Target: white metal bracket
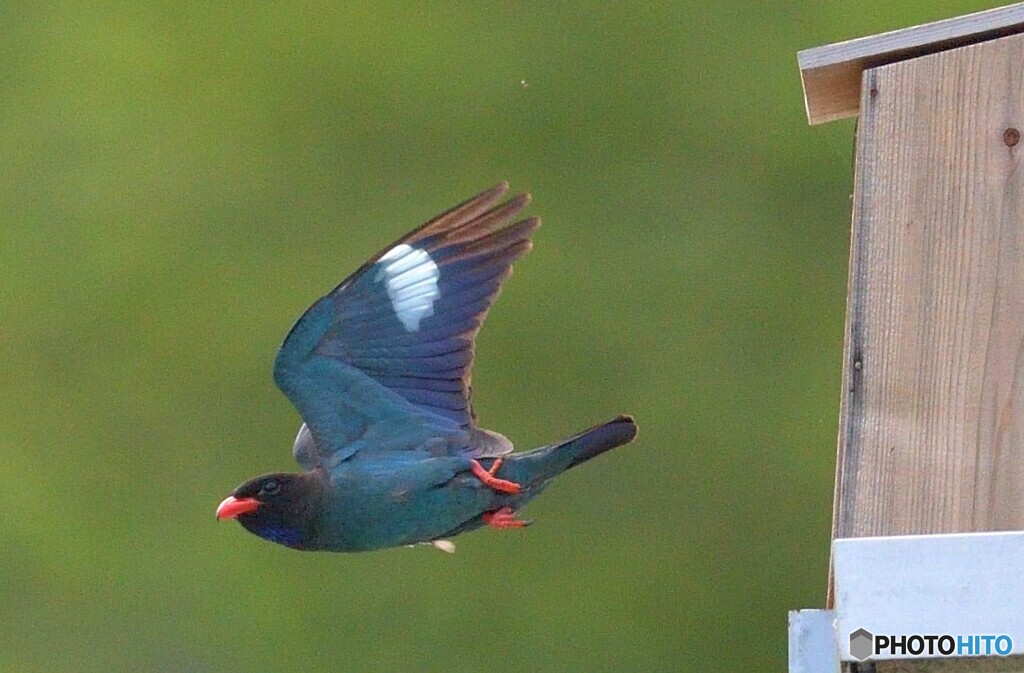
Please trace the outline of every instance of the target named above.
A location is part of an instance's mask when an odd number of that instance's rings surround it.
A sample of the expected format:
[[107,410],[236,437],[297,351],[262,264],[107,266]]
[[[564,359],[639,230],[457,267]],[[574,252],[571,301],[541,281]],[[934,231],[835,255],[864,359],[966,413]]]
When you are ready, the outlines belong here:
[[1024,654],[1024,532],[956,534],[836,539],[833,544],[835,610],[801,610],[790,613],[790,673],[837,670],[839,663],[901,659],[993,657]]

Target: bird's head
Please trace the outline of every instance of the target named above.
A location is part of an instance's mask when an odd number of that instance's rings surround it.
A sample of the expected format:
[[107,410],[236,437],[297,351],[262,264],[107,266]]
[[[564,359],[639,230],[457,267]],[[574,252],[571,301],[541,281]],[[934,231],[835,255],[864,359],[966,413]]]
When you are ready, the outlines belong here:
[[322,489],[316,474],[273,473],[251,479],[236,488],[232,494],[221,502],[216,511],[217,520],[235,519],[249,531],[267,540],[298,549],[306,547],[307,540],[317,522],[318,506]]

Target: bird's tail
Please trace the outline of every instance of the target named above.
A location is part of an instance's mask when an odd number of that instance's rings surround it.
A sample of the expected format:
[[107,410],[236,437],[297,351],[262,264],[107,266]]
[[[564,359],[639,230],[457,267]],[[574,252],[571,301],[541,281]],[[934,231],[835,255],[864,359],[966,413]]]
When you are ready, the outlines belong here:
[[626,415],[621,415],[613,420],[589,429],[555,446],[553,450],[572,457],[566,469],[574,467],[618,446],[632,442],[636,437],[638,429],[633,417]]
[[632,416],[622,415],[610,421],[594,427],[554,445],[543,447],[527,452],[506,456],[506,467],[502,469],[502,477],[522,483],[529,491],[531,486],[540,486],[567,469],[574,467],[616,447],[633,441],[637,433],[637,426]]

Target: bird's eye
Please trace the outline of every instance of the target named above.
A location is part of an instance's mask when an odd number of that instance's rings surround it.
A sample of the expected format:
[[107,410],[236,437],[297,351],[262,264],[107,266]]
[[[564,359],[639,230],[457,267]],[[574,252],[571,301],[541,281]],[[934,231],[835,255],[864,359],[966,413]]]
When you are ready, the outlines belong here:
[[264,494],[272,496],[277,494],[280,490],[280,485],[277,481],[273,480],[268,480],[262,486],[261,490]]

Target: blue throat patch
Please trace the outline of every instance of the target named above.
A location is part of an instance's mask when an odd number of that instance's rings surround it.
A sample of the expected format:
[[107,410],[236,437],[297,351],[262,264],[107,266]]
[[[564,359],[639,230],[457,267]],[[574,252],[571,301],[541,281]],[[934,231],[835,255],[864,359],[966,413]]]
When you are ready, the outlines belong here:
[[264,527],[258,527],[254,531],[257,535],[267,540],[290,547],[295,548],[301,547],[304,535],[302,529],[291,528],[279,526],[268,526]]

